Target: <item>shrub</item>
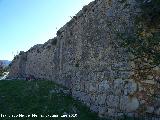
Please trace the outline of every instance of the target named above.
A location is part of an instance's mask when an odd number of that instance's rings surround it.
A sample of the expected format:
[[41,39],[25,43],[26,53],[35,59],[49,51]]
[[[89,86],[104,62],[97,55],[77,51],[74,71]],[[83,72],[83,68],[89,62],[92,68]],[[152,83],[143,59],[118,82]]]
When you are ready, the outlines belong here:
[[139,6],[142,11],[141,17],[140,17],[143,22],[149,26],[154,26],[154,27],[158,25],[156,24],[160,24],[160,0],[137,0],[137,1],[139,4]]

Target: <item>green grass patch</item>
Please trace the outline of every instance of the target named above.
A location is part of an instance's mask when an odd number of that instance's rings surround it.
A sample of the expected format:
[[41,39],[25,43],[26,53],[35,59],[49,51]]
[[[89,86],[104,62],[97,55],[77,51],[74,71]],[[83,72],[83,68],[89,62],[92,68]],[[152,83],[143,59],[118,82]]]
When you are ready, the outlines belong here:
[[[62,87],[58,85],[51,81],[30,81],[16,80],[8,81],[4,80],[0,81],[0,114],[7,115],[7,117],[2,118],[1,116],[0,119],[7,120],[12,120],[16,119],[23,120],[30,120],[34,119],[41,120],[98,120],[101,118],[98,118],[96,113],[92,113],[89,109],[79,102],[75,100],[71,97],[60,92],[53,92],[55,91]],[[73,118],[61,118],[61,114],[62,116],[64,114],[77,114],[77,117]],[[56,114],[60,116],[57,118],[53,118],[45,117],[43,118],[39,116],[41,115],[45,116],[50,115],[54,115]],[[19,115],[17,114],[21,114],[26,115],[22,118],[11,118],[11,115]],[[34,114],[38,115],[38,118],[28,117],[25,116],[30,115],[31,115]],[[62,88],[65,89],[67,88]]]

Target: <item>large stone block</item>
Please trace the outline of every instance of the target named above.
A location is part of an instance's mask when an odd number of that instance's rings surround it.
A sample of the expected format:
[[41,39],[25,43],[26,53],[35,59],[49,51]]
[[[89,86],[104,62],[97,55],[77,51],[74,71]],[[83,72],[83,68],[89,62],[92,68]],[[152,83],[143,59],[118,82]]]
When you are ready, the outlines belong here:
[[134,112],[138,109],[140,104],[139,103],[138,99],[136,97],[132,97],[130,98],[127,96],[121,96],[120,99],[120,109],[125,112]]

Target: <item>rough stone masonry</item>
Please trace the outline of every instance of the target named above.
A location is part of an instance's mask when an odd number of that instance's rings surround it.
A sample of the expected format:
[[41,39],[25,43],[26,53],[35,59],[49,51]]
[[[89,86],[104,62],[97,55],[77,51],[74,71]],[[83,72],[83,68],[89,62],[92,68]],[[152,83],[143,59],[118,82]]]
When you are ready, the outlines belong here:
[[[137,83],[130,77],[134,72],[135,63],[129,60],[131,56],[124,47],[120,47],[121,40],[117,37],[116,33],[127,31],[129,35],[133,33],[131,29],[134,21],[134,15],[138,13],[138,9],[135,8],[136,1],[132,0],[128,0],[126,4],[119,0],[95,0],[88,5],[83,7],[84,8],[75,15],[67,24],[57,31],[57,36],[43,44],[39,44],[34,46],[26,52],[20,52],[20,54],[16,56],[12,62],[8,78],[25,78],[29,76],[34,76],[34,78],[39,79],[52,80],[69,88],[72,92],[72,96],[86,104],[92,111],[98,112],[100,116],[119,116],[126,114],[131,116],[149,113],[160,115],[160,100],[158,97],[150,102],[149,103],[150,95],[154,95],[156,91],[148,92],[149,90],[142,86],[143,83],[157,88],[157,83],[154,82],[152,75],[142,83]],[[155,70],[159,71],[158,66]]]

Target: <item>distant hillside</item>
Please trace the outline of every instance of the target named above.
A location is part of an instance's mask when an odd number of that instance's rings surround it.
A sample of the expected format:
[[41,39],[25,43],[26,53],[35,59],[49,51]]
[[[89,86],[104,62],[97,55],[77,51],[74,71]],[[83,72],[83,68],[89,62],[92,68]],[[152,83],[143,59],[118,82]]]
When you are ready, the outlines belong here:
[[8,66],[11,62],[12,61],[6,60],[0,60],[0,62],[3,62],[4,66],[4,67]]

